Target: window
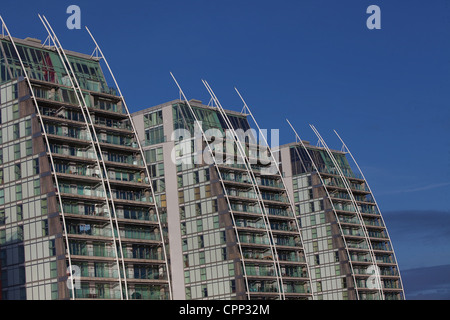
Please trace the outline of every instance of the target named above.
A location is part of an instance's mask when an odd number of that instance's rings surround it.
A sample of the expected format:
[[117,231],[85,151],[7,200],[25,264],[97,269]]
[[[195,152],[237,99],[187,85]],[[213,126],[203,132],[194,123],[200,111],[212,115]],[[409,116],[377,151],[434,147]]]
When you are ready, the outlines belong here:
[[0,211],[0,225],[4,225],[5,223],[5,211],[6,210],[2,209]]
[[337,265],[335,267],[335,273],[336,275],[340,275],[340,267],[341,266]]
[[41,199],[41,209],[42,215],[46,214],[48,213],[47,206],[47,199]]
[[201,203],[196,203],[195,206],[195,210],[196,216],[198,216],[202,214],[201,205]]
[[315,263],[316,265],[320,265],[320,258],[319,254],[316,254],[315,257]]
[[235,280],[230,280],[230,289],[232,293],[236,293],[236,287]]
[[18,104],[14,104],[12,110],[13,108],[13,120],[15,120],[19,118],[19,106]]
[[315,238],[317,238],[317,229],[316,228],[312,228],[311,231],[313,240]]
[[42,227],[42,234],[43,236],[47,236],[48,234],[48,221],[49,220],[45,219],[41,221]]
[[194,187],[194,199],[196,200],[200,200],[200,188],[198,187]]
[[198,247],[200,248],[204,248],[204,237],[205,236],[201,235],[197,237],[198,239]]
[[318,242],[316,241],[314,241],[312,242],[313,246],[313,251],[315,252],[319,251]]
[[13,139],[15,140],[19,139],[20,135],[19,130],[19,123],[15,123],[17,124],[13,124]]
[[200,172],[196,171],[194,172],[193,173],[194,183],[197,184],[199,183],[199,173]]
[[322,282],[321,281],[317,281],[317,292],[321,292],[322,290]]
[[14,145],[14,158],[15,160],[20,159],[20,144],[18,143]]
[[34,193],[35,196],[40,195],[40,180],[38,179],[33,181]]
[[186,299],[190,300],[191,298],[191,289],[190,287],[186,287],[185,291],[186,293]]
[[161,126],[160,127],[152,128],[145,131],[146,144],[149,145],[160,143],[165,141],[164,133],[163,128],[165,127]]
[[162,124],[163,122],[162,114],[162,110],[158,110],[149,114],[145,114],[144,117],[144,124],[145,128],[146,128]]
[[199,254],[199,264],[205,264],[205,253],[204,251],[200,251]]
[[17,205],[16,210],[17,221],[19,221],[23,220],[23,206],[24,205],[21,204]]
[[315,278],[317,279],[321,278],[321,272],[320,268],[316,268],[315,271]]
[[6,242],[6,230],[4,229],[2,230],[0,230],[0,245],[4,245]]
[[197,226],[197,232],[199,232],[203,231],[203,228],[202,219],[198,219],[196,222]]
[[200,273],[201,281],[205,281],[206,279],[206,268],[200,268]]
[[14,165],[15,180],[17,180],[21,179],[21,164],[19,163]]
[[211,195],[211,187],[210,185],[206,185],[205,188],[205,197],[210,197]]
[[33,154],[33,147],[32,140],[28,140],[25,142],[26,148],[26,156],[29,156]]
[[22,184],[19,184],[15,186],[16,196],[16,200],[21,200],[22,198]]
[[342,279],[342,286],[343,288],[347,288],[347,282],[345,277],[343,278]]

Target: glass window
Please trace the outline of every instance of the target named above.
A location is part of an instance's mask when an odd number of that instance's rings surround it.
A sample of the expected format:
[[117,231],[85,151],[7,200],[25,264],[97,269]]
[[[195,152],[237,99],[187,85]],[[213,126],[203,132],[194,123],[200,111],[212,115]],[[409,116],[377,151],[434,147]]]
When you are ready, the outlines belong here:
[[19,163],[14,165],[15,180],[17,180],[21,179],[21,164]]
[[35,196],[40,195],[40,180],[38,179],[33,181],[34,190],[34,194]]
[[19,221],[23,220],[23,206],[24,205],[20,204],[19,205],[18,204],[16,208],[16,212],[17,220]]
[[18,143],[16,144],[14,144],[14,158],[15,160],[20,159],[20,144]]
[[22,198],[22,184],[19,184],[15,186],[16,196],[16,200],[21,200]]

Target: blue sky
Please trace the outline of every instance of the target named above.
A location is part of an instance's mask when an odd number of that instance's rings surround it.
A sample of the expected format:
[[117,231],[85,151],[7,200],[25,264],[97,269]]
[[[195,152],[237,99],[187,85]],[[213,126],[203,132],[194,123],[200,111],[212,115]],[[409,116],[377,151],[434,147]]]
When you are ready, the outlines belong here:
[[[17,1],[3,0],[0,12],[14,36],[45,39],[45,32],[36,14],[42,13],[48,18],[65,48],[90,54],[94,48],[86,31],[66,29],[66,9],[71,3],[80,6],[82,23],[90,28],[108,58],[132,112],[177,98],[179,93],[168,72],[174,73],[188,97],[210,101],[200,79],[207,79],[223,105],[235,110],[241,110],[242,104],[232,88],[237,87],[243,95],[262,128],[280,129],[280,143],[286,143],[295,139],[284,118],[289,119],[304,140],[318,142],[308,124],[314,124],[331,147],[340,148],[339,140],[334,136],[333,129],[337,130],[346,142],[366,175],[390,229],[401,267],[405,269],[450,265],[449,250],[446,233],[436,233],[450,214],[448,199],[450,188],[450,31],[450,2],[443,0],[426,1],[372,0],[291,0],[269,1],[263,0],[101,1],[29,1],[18,9]],[[381,30],[368,30],[366,8],[373,3],[381,8]],[[425,234],[433,235],[435,241],[420,243],[420,251],[430,262],[423,266],[414,261],[416,239]],[[404,221],[401,217],[407,219],[409,228],[402,228]],[[416,219],[412,219],[406,212],[413,212]],[[428,228],[422,234],[421,226]],[[431,254],[436,250],[443,254]]]

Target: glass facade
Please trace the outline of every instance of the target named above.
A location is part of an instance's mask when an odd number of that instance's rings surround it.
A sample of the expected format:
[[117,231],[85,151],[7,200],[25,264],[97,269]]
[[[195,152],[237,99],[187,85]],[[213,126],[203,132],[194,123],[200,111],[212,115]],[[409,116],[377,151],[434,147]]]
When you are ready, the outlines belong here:
[[[34,41],[15,40],[18,54],[9,38],[0,39],[2,80],[0,92],[1,106],[0,225],[2,299],[170,299],[170,289],[162,219],[156,206],[155,199],[150,182],[159,187],[159,182],[152,180],[143,160],[143,153],[136,143],[137,139],[121,97],[117,95],[116,90],[107,86],[98,60],[79,54],[58,54],[59,50],[49,50]],[[26,74],[31,83],[23,79]],[[72,284],[70,271],[74,279]]]
[[[190,104],[177,100],[130,115],[116,89],[108,86],[98,59],[74,52],[59,55],[61,49],[45,47],[33,40],[14,40],[18,53],[10,38],[0,37],[0,287],[2,299],[171,299],[174,291],[184,299],[340,299],[403,299],[403,291],[394,252],[381,215],[365,180],[353,170],[344,152],[306,145],[292,144],[280,149],[283,172],[274,172],[270,149],[259,144],[245,114],[204,105],[194,99]],[[170,136],[176,129],[185,129],[183,138]],[[197,119],[201,124],[203,132],[197,129]]]
[[[189,299],[310,299],[311,295],[308,271],[296,219],[280,176],[266,173],[264,165],[259,161],[262,156],[267,160],[267,149],[253,145],[255,138],[245,115],[235,112],[228,112],[225,116],[217,109],[194,102],[190,105],[179,100],[142,111],[134,117],[142,117],[144,125],[140,132],[148,142],[147,128],[153,123],[163,123],[166,128],[160,132],[171,132],[178,129],[185,129],[184,136],[162,143],[167,153],[173,150],[175,174],[171,177],[166,176],[166,185],[174,185],[178,193],[178,204],[168,215],[179,215],[179,223],[169,226],[169,235],[174,236],[173,228],[179,228],[182,254],[182,265],[179,269],[184,273],[184,298]],[[239,147],[237,141],[222,138],[230,135],[233,129],[248,134],[242,138],[243,153],[236,152]],[[197,120],[201,123],[204,136],[198,136]],[[251,170],[247,164],[252,159]],[[213,156],[208,152],[210,146]]]
[[288,174],[288,180],[292,182],[293,193],[297,214],[300,218],[306,253],[311,271],[311,277],[316,298],[329,300],[354,299],[389,299],[396,300],[404,298],[398,267],[387,231],[380,213],[366,182],[361,175],[352,169],[344,152],[297,143],[281,147],[282,164]]

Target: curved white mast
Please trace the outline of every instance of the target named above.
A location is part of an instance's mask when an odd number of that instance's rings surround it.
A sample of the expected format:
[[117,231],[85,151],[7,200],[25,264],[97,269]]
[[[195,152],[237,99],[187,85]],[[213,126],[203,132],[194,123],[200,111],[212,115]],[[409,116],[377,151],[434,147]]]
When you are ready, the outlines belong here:
[[343,173],[333,154],[320,134],[316,128],[312,124],[310,126],[322,144],[336,169],[338,170],[338,173],[343,183],[353,205],[356,211],[358,219],[368,246],[369,253],[372,259],[372,262],[375,267],[375,278],[378,284],[377,287],[379,293],[384,301],[384,296],[382,288],[381,279],[379,273],[376,259],[367,229],[365,225],[364,220],[361,214],[360,210],[349,184],[348,179]]
[[[91,134],[91,140],[95,151],[98,149],[96,158],[100,168],[100,163],[103,168],[103,172],[99,169],[103,184],[105,181],[109,192],[109,198],[105,191],[105,196],[109,209],[109,201],[111,202],[111,206],[113,213],[117,230],[121,258],[124,275],[125,293],[125,298],[128,299],[128,292],[126,276],[126,270],[123,258],[123,253],[120,234],[120,230],[118,226],[117,217],[113,195],[108,176],[106,167],[104,162],[102,150],[94,127],[94,124],[91,117],[83,94],[71,65],[60,42],[47,19],[43,16],[45,22],[41,19],[48,32],[47,26],[50,30],[49,35],[52,39],[58,52],[67,71],[77,98],[88,128],[91,127],[89,131]],[[119,260],[116,243],[115,244],[114,227],[112,230],[112,234],[114,241],[114,248],[117,261]],[[120,271],[118,270],[119,287],[121,295],[121,299],[123,299],[123,291],[121,283]],[[94,148],[96,144],[98,148]],[[98,159],[99,155],[101,159]]]
[[133,120],[131,116],[124,97],[113,73],[103,52],[92,34],[87,26],[86,29],[95,45],[97,50],[100,54],[112,78],[120,97],[133,130],[139,150],[140,150],[141,156],[145,169],[149,182],[152,198],[154,202],[158,225],[159,227],[162,244],[162,249],[163,251],[167,277],[169,285],[169,299],[172,299],[172,286],[170,278],[170,274],[166,249],[163,231],[158,207],[152,183],[151,177],[145,157]]
[[212,100],[214,101],[228,128],[231,132],[233,136],[234,142],[235,142],[245,166],[247,173],[251,179],[251,184],[257,198],[258,204],[261,210],[262,217],[266,230],[267,235],[270,241],[269,244],[272,252],[275,272],[276,272],[277,284],[279,288],[279,294],[280,298],[284,299],[285,298],[282,278],[281,271],[278,259],[278,254],[276,249],[275,242],[267,215],[263,199],[262,199],[260,190],[256,182],[256,177],[249,160],[246,155],[245,150],[228,117],[214,92],[206,80],[201,80],[211,96]]
[[395,253],[391,239],[389,235],[388,229],[385,223],[377,202],[373,193],[369,185],[367,180],[364,175],[356,160],[347,146],[335,129],[334,131],[335,133],[343,145],[343,146],[348,153],[355,164],[359,172],[364,180],[369,191],[377,208],[381,220],[385,228],[386,235],[388,236],[391,248],[392,248],[394,258],[397,265],[397,269],[399,276],[402,289],[403,297],[405,297],[404,289],[401,276],[400,271]]
[[[302,147],[305,151],[313,166],[324,188],[330,203],[338,225],[340,230],[341,235],[347,255],[355,288],[355,293],[358,300],[359,300],[359,294],[357,288],[357,284],[350,253],[348,247],[347,242],[345,238],[338,214],[337,215],[336,209],[325,184],[321,174],[315,162],[310,154],[302,140],[288,119],[286,120],[295,134],[297,139],[300,143]],[[298,155],[301,161],[301,158],[299,154]]]
[[234,216],[232,207],[228,197],[228,194],[224,183],[222,177],[220,170],[218,167],[214,154],[203,129],[194,111],[184,93],[177,81],[172,73],[170,73],[174,81],[178,88],[181,95],[182,95],[192,114],[196,123],[198,126],[208,148],[210,154],[214,162],[214,165],[216,170],[224,192],[225,198],[227,202],[232,220],[233,224],[233,229],[235,230],[236,240],[241,258],[243,266],[243,274],[245,282],[247,297],[250,301],[250,294],[248,284],[248,282],[245,265],[245,260],[242,251],[241,242],[240,244],[239,234],[236,228],[236,222]]
[[62,203],[61,194],[59,187],[58,179],[56,174],[55,167],[50,146],[40,110],[28,74],[18,50],[16,46],[15,42],[8,29],[2,17],[0,16],[3,31],[6,31],[10,41],[13,46],[20,63],[22,70],[30,92],[31,97],[34,103],[40,122],[43,134],[48,151],[51,166],[51,170],[55,180],[56,189],[60,205],[61,215],[62,219],[64,236],[67,248],[67,252],[70,271],[70,277],[72,296],[75,300],[75,290],[73,274],[72,269],[71,257],[69,244],[66,224],[64,210]]
[[[275,158],[266,138],[259,126],[249,107],[239,91],[236,87],[235,90],[240,98],[244,105],[244,109],[246,109],[256,126],[258,130],[259,134],[262,138],[267,146],[271,157],[273,162],[276,167],[279,176],[282,182],[291,207],[291,209],[295,222],[299,235],[302,246],[303,253],[306,257],[304,244],[303,239],[301,232],[301,228],[298,222],[295,212],[295,208],[294,203],[291,198],[289,193],[287,190],[286,184],[279,166],[277,159]],[[308,271],[308,275],[312,297],[314,300],[315,298],[314,293],[314,289],[312,285],[311,279],[311,275],[308,261],[305,258],[306,266]]]

